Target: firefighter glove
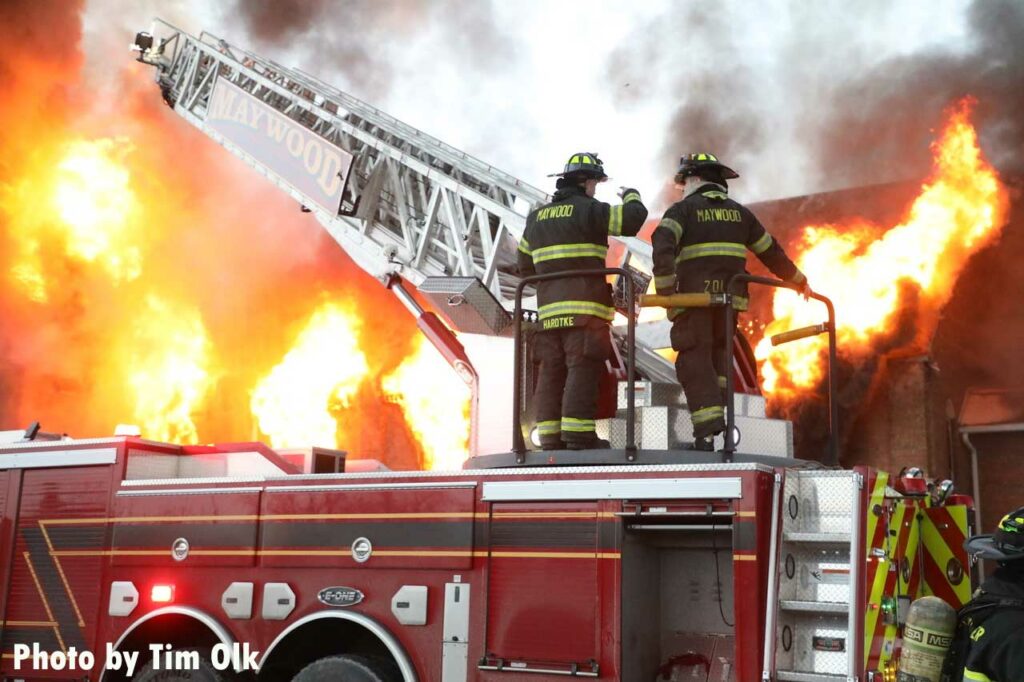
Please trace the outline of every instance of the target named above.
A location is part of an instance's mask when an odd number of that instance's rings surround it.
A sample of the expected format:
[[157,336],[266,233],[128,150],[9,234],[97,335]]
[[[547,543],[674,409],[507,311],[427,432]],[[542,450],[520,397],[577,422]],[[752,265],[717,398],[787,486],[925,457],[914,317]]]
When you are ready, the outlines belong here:
[[631,198],[640,199],[640,195],[639,191],[633,188],[625,186],[620,186],[617,196],[625,201],[629,195],[635,195]]

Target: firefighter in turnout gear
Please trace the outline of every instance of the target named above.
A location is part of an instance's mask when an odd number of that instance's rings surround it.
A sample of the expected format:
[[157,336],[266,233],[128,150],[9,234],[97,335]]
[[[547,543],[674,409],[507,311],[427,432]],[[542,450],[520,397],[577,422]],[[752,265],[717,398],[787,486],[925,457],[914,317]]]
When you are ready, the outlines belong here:
[[[539,366],[535,397],[538,436],[543,449],[572,449],[607,448],[609,443],[595,436],[598,384],[606,361],[611,355],[610,323],[614,314],[610,284],[601,276],[581,276],[538,282],[537,293],[540,330],[534,338],[534,357]],[[605,268],[609,236],[636,236],[648,214],[637,190],[622,187],[622,205],[612,206],[593,198],[597,184],[608,179],[601,161],[595,153],[573,153],[562,172],[548,177],[558,177],[553,201],[530,212],[517,257],[522,276]]]
[[[658,294],[687,293],[723,293],[731,276],[745,271],[746,254],[749,249],[778,277],[799,286],[805,296],[810,293],[806,278],[749,210],[729,197],[727,181],[740,176],[711,154],[699,153],[682,157],[674,182],[683,189],[683,198],[667,210],[652,236],[654,283]],[[672,348],[677,351],[676,373],[685,393],[693,424],[694,448],[702,450],[713,450],[713,436],[725,430],[724,387],[731,362],[724,351],[725,310],[718,308],[669,309],[668,315],[673,321],[671,336]],[[734,308],[746,309],[746,290],[735,293]]]
[[1006,682],[1024,680],[1024,507],[1004,516],[995,534],[974,536],[963,544],[970,555],[998,562],[999,566],[975,593],[971,601],[959,611],[957,628],[941,679],[945,682]]

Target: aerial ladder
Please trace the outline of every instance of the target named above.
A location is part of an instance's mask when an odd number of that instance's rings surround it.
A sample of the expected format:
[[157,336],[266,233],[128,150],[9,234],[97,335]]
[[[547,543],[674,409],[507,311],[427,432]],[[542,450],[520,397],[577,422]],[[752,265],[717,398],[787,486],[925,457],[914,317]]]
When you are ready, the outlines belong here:
[[[517,246],[531,208],[550,200],[547,193],[433,137],[296,68],[288,68],[205,32],[196,37],[158,19],[149,32],[138,33],[134,47],[140,61],[156,67],[156,79],[165,102],[179,115],[260,173],[314,216],[357,265],[388,287],[416,317],[419,327],[473,391],[470,452],[501,449],[502,443],[480,443],[480,433],[504,433],[504,429],[479,427],[509,422],[512,389],[485,371],[481,377],[462,344],[450,330],[487,337],[506,353],[511,367],[514,296],[520,280],[515,268]],[[689,432],[689,413],[679,407],[681,396],[671,363],[656,351],[668,345],[667,321],[638,324],[633,352],[643,394],[638,413],[638,434],[649,434],[650,447],[676,446]],[[767,418],[751,355],[737,351],[737,433],[750,432],[759,448],[792,457],[791,424]],[[617,266],[626,269],[644,289],[651,273],[651,245],[635,238],[615,238],[621,245]],[[446,318],[447,325],[420,305],[406,286],[412,285]],[[621,441],[623,418],[605,421],[605,434]],[[624,358],[626,324],[612,326]],[[645,409],[652,423],[670,428],[646,429],[642,422]],[[617,408],[626,407],[620,386]]]

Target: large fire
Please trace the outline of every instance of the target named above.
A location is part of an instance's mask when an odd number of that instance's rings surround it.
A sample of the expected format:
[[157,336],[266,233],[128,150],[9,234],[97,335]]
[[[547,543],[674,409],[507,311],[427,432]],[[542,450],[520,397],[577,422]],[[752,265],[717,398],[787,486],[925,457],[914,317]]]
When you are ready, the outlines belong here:
[[8,216],[8,228],[18,244],[17,260],[11,270],[15,282],[33,301],[46,302],[54,283],[47,281],[42,261],[46,256],[45,243],[55,245],[72,260],[99,265],[117,282],[130,281],[140,275],[141,259],[139,248],[132,240],[132,232],[136,226],[138,206],[130,181],[130,175],[123,162],[131,147],[125,140],[101,139],[92,141],[74,140],[50,150],[58,156],[39,155],[20,178],[4,188],[3,206]]
[[[402,468],[458,465],[467,454],[466,392],[453,371],[419,340],[415,322],[389,292],[355,266],[316,223],[290,199],[165,107],[147,69],[117,52],[124,69],[82,72],[77,3],[5,3],[5,17],[25,14],[32,27],[54,27],[60,34],[28,28],[0,45],[0,70],[9,76],[0,83],[0,361],[0,415],[5,429],[39,420],[45,429],[87,436],[110,434],[116,424],[138,424],[144,437],[187,443],[267,438],[274,445],[317,445],[347,449],[352,457],[372,457]],[[424,400],[424,386],[445,387],[449,381],[459,385],[450,402]]]
[[348,439],[360,429],[380,428],[377,420],[368,420],[350,410],[353,400],[362,395],[379,396],[378,384],[385,398],[400,405],[407,424],[423,448],[423,466],[432,469],[459,468],[467,455],[469,428],[467,388],[434,348],[421,336],[415,337],[412,352],[387,374],[375,373],[360,345],[361,339],[372,338],[363,321],[352,309],[332,302],[324,302],[312,315],[286,355],[257,385],[252,395],[251,408],[259,427],[275,447],[290,447],[310,444],[349,447]]
[[369,373],[366,357],[359,347],[358,333],[362,323],[356,314],[334,303],[323,303],[313,314],[282,361],[257,385],[252,395],[251,408],[261,431],[268,436],[274,447],[286,447],[310,445],[333,446],[337,444],[338,420]]
[[421,336],[415,350],[394,372],[384,377],[383,388],[399,404],[424,448],[426,468],[447,470],[460,468],[467,452],[470,426],[468,388],[434,348]]
[[[950,300],[957,277],[971,254],[994,241],[1005,223],[1009,196],[994,170],[981,155],[976,132],[970,121],[972,101],[966,98],[951,109],[945,126],[933,144],[933,171],[900,224],[887,228],[857,219],[838,225],[812,225],[804,227],[797,247],[797,263],[815,289],[835,301],[838,344],[847,356],[873,352],[875,342],[896,332],[905,308],[914,306],[917,341],[926,340],[934,330],[941,307]],[[762,362],[763,388],[771,397],[785,401],[820,383],[824,370],[823,354],[828,340],[823,336],[773,347],[769,336],[783,331],[819,323],[825,319],[823,309],[815,303],[808,304],[790,290],[776,290],[773,301],[773,317],[755,351]]]
[[199,443],[199,434],[193,419],[196,412],[205,402],[215,383],[211,373],[210,340],[197,310],[186,306],[170,304],[155,295],[148,295],[145,301],[145,306],[135,318],[130,343],[131,362],[128,379],[134,399],[134,416],[144,434],[151,439],[181,443]]

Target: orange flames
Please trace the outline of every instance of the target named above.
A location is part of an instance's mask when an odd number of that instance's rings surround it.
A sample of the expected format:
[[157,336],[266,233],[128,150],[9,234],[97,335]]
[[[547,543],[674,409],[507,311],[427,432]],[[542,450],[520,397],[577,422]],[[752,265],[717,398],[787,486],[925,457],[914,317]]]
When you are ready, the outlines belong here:
[[251,408],[261,431],[268,436],[273,447],[286,447],[314,445],[332,447],[337,445],[338,419],[369,373],[366,357],[359,348],[358,331],[362,325],[355,313],[332,303],[325,303],[315,311],[287,354],[257,386],[252,395]]
[[[144,263],[140,247],[142,208],[134,190],[128,159],[133,147],[121,139],[74,140],[58,145],[26,166],[16,181],[6,187],[0,206],[15,247],[10,273],[15,288],[36,305],[51,303],[57,311],[84,294],[75,290],[83,278],[98,282],[89,292],[89,300],[76,300],[78,306],[96,305],[95,320],[105,319],[119,305],[130,306],[135,312],[120,335],[111,330],[105,345],[112,352],[98,359],[107,379],[127,386],[123,402],[101,401],[101,406],[114,408],[110,421],[132,421],[141,425],[147,437],[186,443],[199,442],[192,415],[202,405],[213,385],[208,334],[196,308],[153,293],[148,286],[121,288],[142,275]],[[51,340],[59,354],[63,343],[74,344],[74,328],[69,324],[62,339]],[[79,406],[84,411],[98,407],[85,400]],[[43,362],[60,363],[67,359],[45,358]],[[25,332],[31,336],[36,330],[28,326]]]
[[198,443],[199,435],[193,419],[195,413],[205,402],[214,386],[214,378],[211,373],[211,344],[203,322],[196,310],[187,306],[170,304],[154,295],[149,295],[135,320],[131,343],[128,383],[134,395],[134,417],[146,437],[157,440],[181,443]]
[[[835,301],[838,345],[845,354],[869,353],[875,342],[895,333],[903,312],[914,305],[916,341],[923,342],[933,333],[939,311],[951,297],[956,279],[971,254],[996,240],[1007,218],[1008,196],[996,173],[981,155],[976,133],[970,121],[972,101],[966,98],[949,111],[947,123],[933,146],[933,171],[901,223],[888,229],[857,219],[838,225],[814,225],[803,227],[796,261],[815,289]],[[776,398],[788,399],[821,382],[824,370],[822,355],[828,344],[824,335],[772,348],[769,337],[779,332],[819,323],[825,319],[823,310],[817,303],[805,304],[794,291],[778,290],[773,298],[773,317],[755,351],[762,364],[764,390]]]
[[467,455],[470,425],[468,388],[434,348],[423,337],[419,337],[413,354],[383,380],[383,388],[402,408],[411,427],[424,447],[425,468],[449,470],[460,468]]
[[138,277],[141,267],[139,247],[132,242],[133,221],[137,220],[138,205],[123,161],[131,147],[123,140],[102,139],[93,141],[75,140],[56,150],[61,156],[41,158],[4,192],[3,206],[9,216],[8,227],[18,246],[18,260],[11,269],[15,284],[34,301],[45,302],[49,297],[48,289],[55,284],[47,281],[42,262],[45,242],[56,243],[69,258],[85,263],[100,265],[115,282],[129,281]]
[[380,385],[385,398],[399,405],[408,425],[423,449],[423,466],[430,469],[459,468],[467,455],[469,428],[467,389],[456,374],[422,336],[414,336],[414,349],[388,374],[371,367],[361,345],[367,338],[372,345],[372,331],[351,308],[328,302],[317,308],[283,359],[257,385],[252,395],[251,408],[260,429],[275,447],[311,445],[349,447],[353,430],[380,428],[378,419],[370,419],[349,409],[355,401],[379,396],[376,385]]
[[[274,445],[323,445],[347,449],[352,457],[375,457],[396,468],[458,465],[466,455],[465,390],[452,370],[421,342],[414,321],[380,284],[360,271],[299,206],[165,107],[147,69],[119,52],[106,58],[126,67],[115,75],[93,70],[104,82],[85,82],[79,69],[77,3],[20,3],[8,13],[62,32],[21,32],[0,46],[0,71],[11,74],[0,86],[0,286],[0,416],[8,429],[39,419],[45,428],[84,437],[110,434],[117,423],[138,424],[144,437],[186,443],[241,440],[263,435]],[[424,386],[454,397],[441,402],[423,396]],[[453,380],[462,392],[443,387]]]

